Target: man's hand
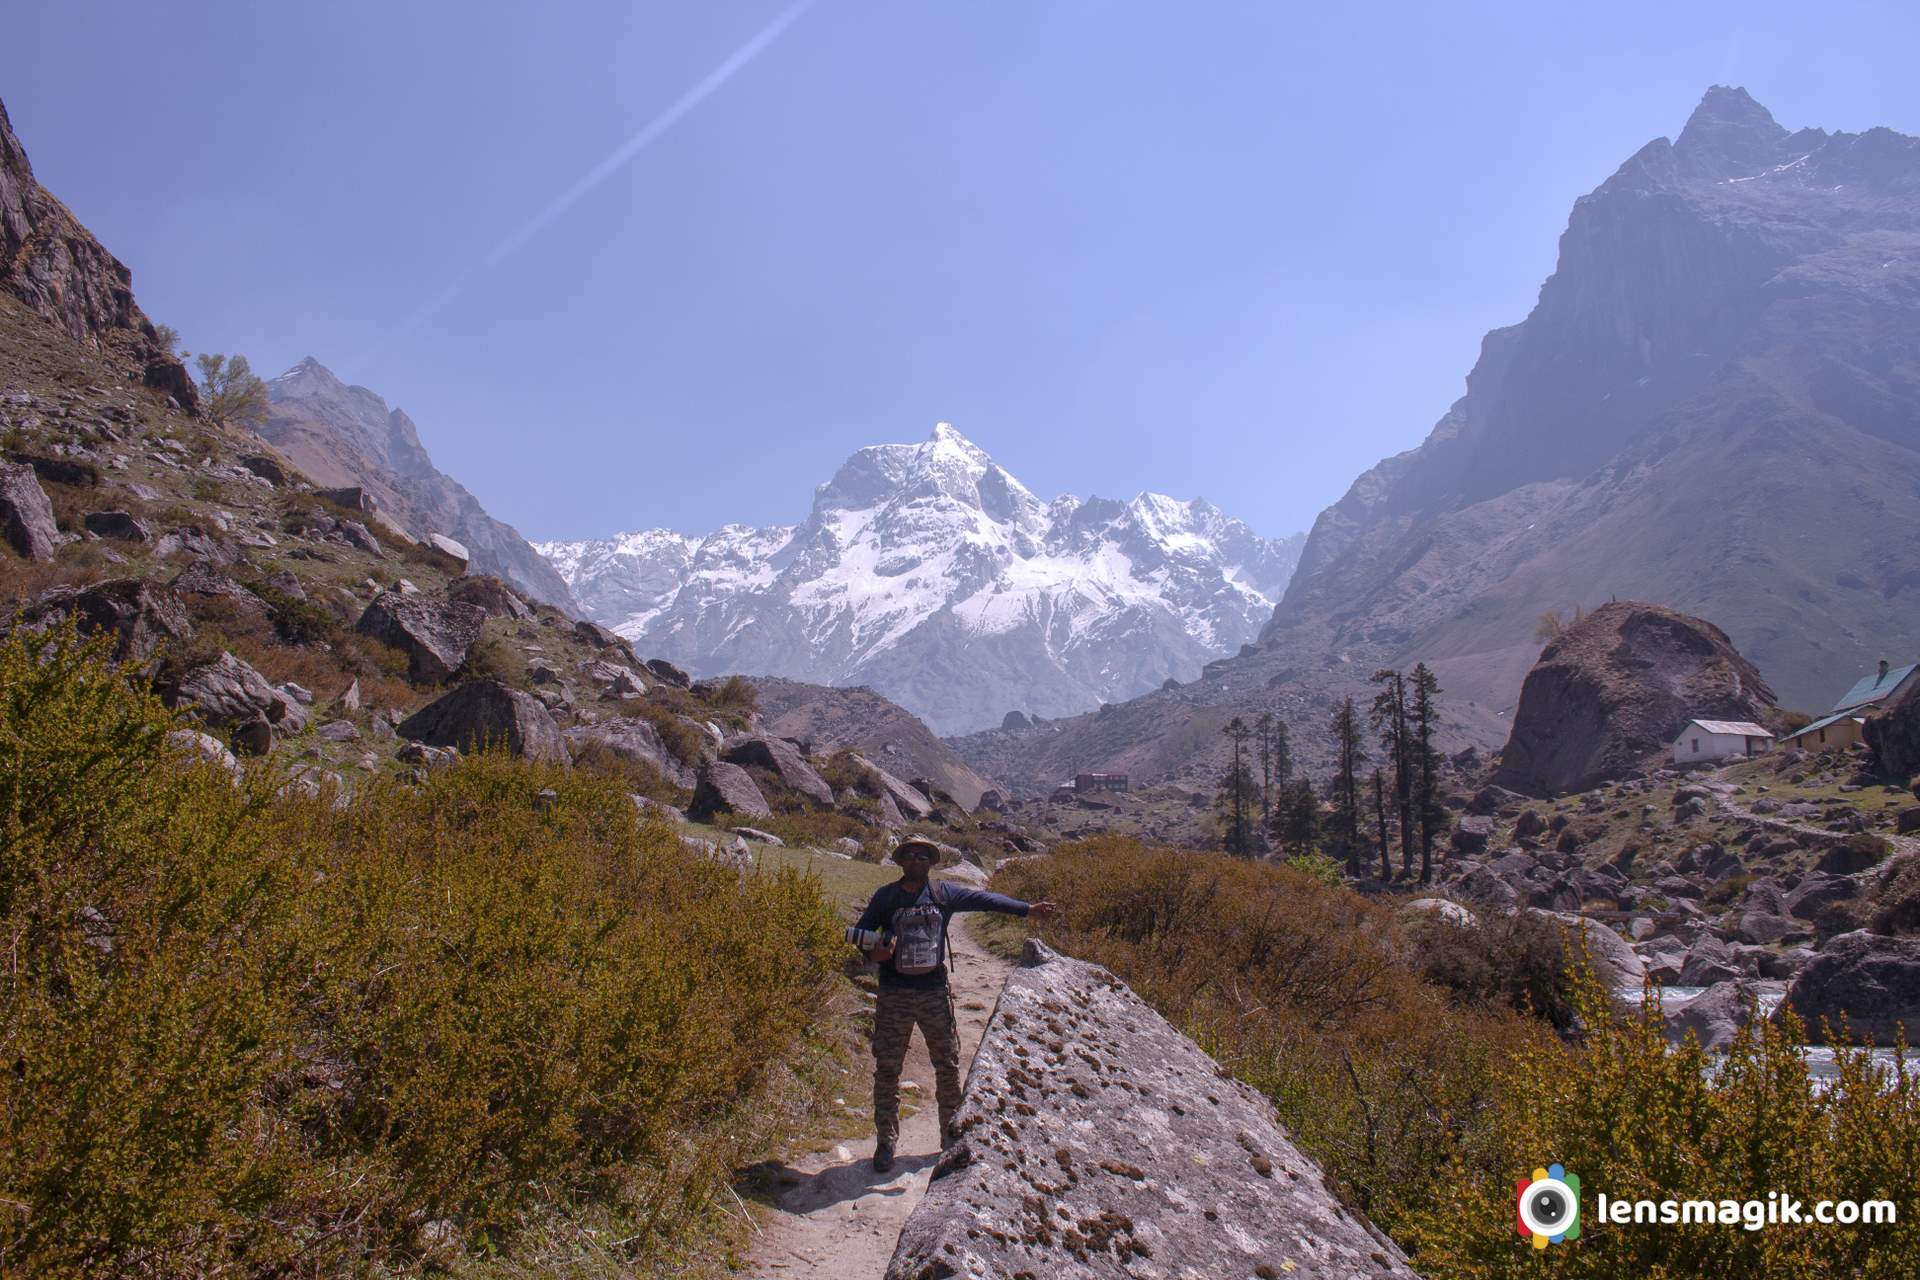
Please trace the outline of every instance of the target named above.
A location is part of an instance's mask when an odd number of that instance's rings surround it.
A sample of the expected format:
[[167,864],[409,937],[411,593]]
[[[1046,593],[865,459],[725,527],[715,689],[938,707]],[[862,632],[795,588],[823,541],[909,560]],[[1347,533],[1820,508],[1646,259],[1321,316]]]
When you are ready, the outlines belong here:
[[1030,918],[1051,916],[1057,909],[1056,904],[1049,901],[1029,903],[1027,915]]
[[871,959],[877,963],[883,963],[889,960],[894,954],[894,942],[890,939],[885,939],[875,946],[870,953]]

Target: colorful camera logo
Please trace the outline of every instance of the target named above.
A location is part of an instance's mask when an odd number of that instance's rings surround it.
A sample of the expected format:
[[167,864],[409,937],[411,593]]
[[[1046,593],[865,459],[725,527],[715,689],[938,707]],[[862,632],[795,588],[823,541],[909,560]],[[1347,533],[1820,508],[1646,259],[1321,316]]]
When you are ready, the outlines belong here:
[[1555,1163],[1543,1168],[1534,1168],[1531,1178],[1517,1183],[1517,1228],[1520,1236],[1530,1238],[1533,1248],[1544,1249],[1548,1244],[1577,1239],[1580,1234],[1579,1176],[1568,1172],[1560,1164]]

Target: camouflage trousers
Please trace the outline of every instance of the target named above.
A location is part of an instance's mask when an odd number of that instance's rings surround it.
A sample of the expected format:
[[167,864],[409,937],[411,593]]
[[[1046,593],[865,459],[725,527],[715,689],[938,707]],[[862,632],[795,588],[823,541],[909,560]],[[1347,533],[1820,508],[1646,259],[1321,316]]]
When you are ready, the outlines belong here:
[[961,1098],[960,1047],[956,1016],[948,987],[924,990],[882,987],[874,1014],[872,1048],[875,1061],[873,1100],[877,1143],[891,1147],[897,1142],[899,1126],[898,1098],[900,1076],[914,1026],[919,1026],[934,1068],[942,1145]]

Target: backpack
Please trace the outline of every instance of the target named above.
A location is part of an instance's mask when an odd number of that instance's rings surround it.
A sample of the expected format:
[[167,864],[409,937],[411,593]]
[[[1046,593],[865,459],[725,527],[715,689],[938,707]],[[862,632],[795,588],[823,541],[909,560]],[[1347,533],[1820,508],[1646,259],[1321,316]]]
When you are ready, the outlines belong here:
[[933,972],[940,964],[946,950],[946,918],[942,909],[947,897],[940,882],[932,882],[927,893],[932,901],[921,901],[894,911],[892,922],[895,945],[893,960],[895,972],[904,976],[918,976]]

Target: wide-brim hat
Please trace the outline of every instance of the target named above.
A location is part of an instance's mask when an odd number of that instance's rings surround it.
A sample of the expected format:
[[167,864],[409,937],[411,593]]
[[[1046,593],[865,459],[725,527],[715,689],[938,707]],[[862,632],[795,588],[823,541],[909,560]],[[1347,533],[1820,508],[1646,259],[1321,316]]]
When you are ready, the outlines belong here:
[[911,838],[900,843],[892,852],[890,856],[894,862],[904,864],[906,854],[911,851],[922,851],[937,864],[940,857],[940,849],[934,842],[925,839]]

